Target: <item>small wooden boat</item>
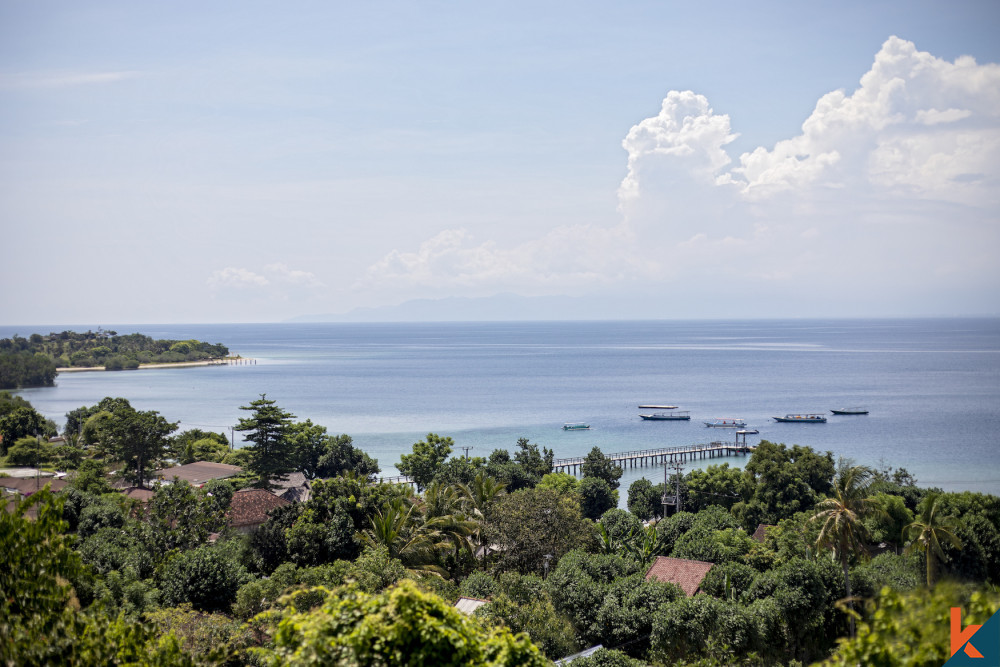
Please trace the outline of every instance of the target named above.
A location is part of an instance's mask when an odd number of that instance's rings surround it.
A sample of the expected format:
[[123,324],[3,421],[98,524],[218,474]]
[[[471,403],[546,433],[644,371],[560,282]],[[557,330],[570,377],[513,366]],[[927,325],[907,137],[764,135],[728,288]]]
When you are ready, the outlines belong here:
[[566,431],[589,430],[591,428],[589,424],[582,422],[578,422],[576,423],[565,423],[561,428]]
[[851,407],[849,408],[835,409],[831,410],[832,414],[837,415],[868,415],[869,411],[867,409],[860,407]]
[[677,411],[675,412],[658,413],[648,414],[642,414],[638,415],[644,420],[659,421],[672,421],[689,420],[691,419],[689,411]]
[[719,428],[741,428],[746,426],[746,422],[741,418],[717,418],[710,422],[704,422],[706,427]]
[[679,407],[676,405],[660,405],[646,404],[642,404],[637,407],[640,409],[665,410],[673,410]]
[[800,423],[824,423],[828,420],[823,414],[807,413],[805,414],[789,414],[783,417],[773,417],[777,422]]

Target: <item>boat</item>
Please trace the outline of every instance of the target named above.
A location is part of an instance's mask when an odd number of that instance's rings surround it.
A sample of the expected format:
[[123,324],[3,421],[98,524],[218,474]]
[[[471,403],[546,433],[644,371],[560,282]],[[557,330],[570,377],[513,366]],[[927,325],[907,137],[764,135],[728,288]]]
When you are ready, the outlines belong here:
[[746,422],[741,418],[717,418],[710,422],[703,422],[707,427],[722,428],[741,428],[746,426]]
[[870,413],[867,409],[860,407],[851,407],[849,408],[835,409],[831,410],[832,414],[837,415],[866,415]]
[[788,414],[783,417],[773,417],[778,422],[811,423],[824,423],[828,420],[823,414],[805,413],[803,414]]
[[679,407],[676,405],[662,405],[646,404],[642,404],[637,407],[640,409],[666,410],[674,410]]
[[561,428],[566,431],[587,430],[591,428],[589,424],[582,422],[578,422],[574,423],[565,423]]
[[689,411],[678,411],[674,412],[643,414],[638,415],[644,420],[659,421],[672,421],[689,420],[691,419]]

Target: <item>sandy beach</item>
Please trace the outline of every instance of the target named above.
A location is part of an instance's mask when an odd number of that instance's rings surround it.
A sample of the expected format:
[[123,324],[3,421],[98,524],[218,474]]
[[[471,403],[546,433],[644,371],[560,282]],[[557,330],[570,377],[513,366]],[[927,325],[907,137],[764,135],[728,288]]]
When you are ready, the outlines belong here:
[[[171,368],[201,366],[214,365],[223,365],[244,364],[253,363],[252,359],[241,358],[230,360],[208,360],[185,362],[141,364],[137,369],[122,369],[125,370],[138,370],[160,368]],[[107,371],[103,366],[94,366],[90,367],[63,367],[57,368],[57,373],[68,372],[80,372]]]

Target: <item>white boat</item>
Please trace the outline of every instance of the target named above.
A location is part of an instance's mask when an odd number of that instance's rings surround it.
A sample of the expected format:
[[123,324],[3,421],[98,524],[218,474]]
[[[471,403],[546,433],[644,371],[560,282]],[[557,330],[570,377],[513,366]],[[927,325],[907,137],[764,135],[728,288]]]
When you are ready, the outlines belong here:
[[707,421],[703,423],[708,427],[719,428],[741,428],[746,426],[746,422],[741,418],[717,418],[710,422]]
[[643,414],[638,415],[644,420],[659,421],[672,421],[689,420],[691,419],[689,411],[676,411],[674,412]]
[[676,405],[662,405],[646,404],[642,404],[637,407],[640,409],[663,410],[673,410],[679,407]]

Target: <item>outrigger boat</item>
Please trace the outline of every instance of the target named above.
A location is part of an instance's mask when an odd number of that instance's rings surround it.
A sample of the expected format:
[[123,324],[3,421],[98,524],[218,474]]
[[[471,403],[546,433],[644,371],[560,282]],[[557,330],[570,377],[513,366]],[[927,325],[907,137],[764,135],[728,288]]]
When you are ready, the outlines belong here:
[[849,408],[835,409],[831,410],[832,414],[837,415],[866,415],[870,413],[867,409],[860,407],[851,407]]
[[591,428],[589,424],[582,422],[575,423],[565,423],[562,427],[563,430],[569,431],[584,430],[588,430]]
[[678,411],[674,412],[645,414],[638,415],[644,420],[659,421],[670,421],[689,420],[691,419],[689,411]]
[[773,417],[778,422],[790,422],[813,423],[824,423],[828,420],[824,415],[820,414],[809,413],[807,414],[789,414],[784,417]]
[[717,418],[713,421],[704,423],[706,427],[723,428],[741,428],[746,426],[746,422],[741,418]]

